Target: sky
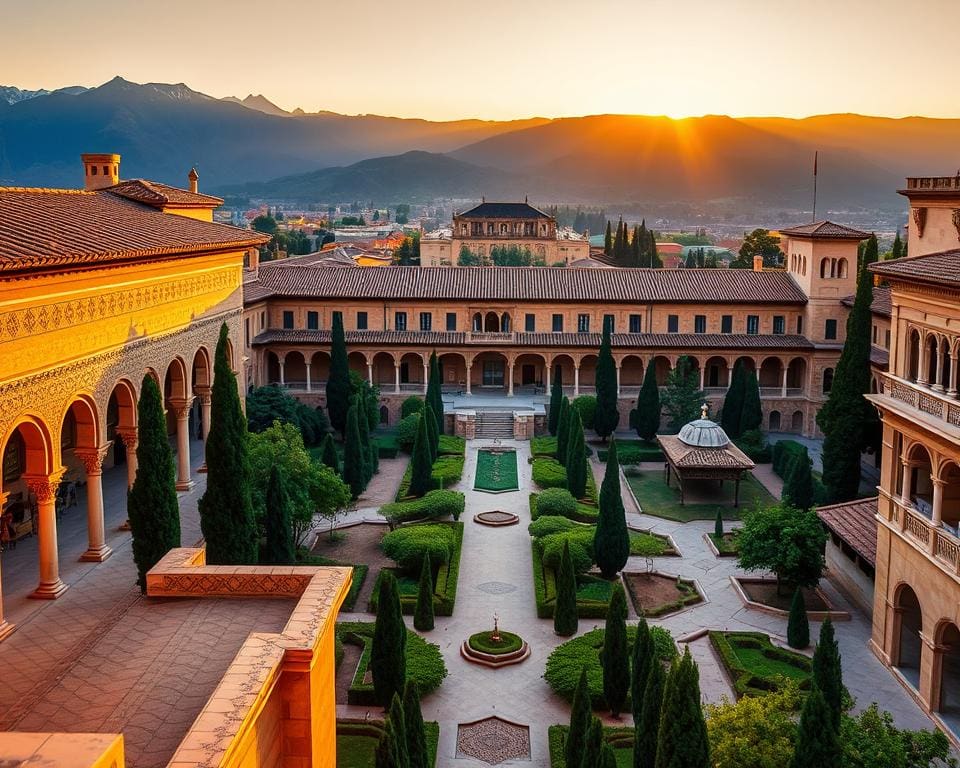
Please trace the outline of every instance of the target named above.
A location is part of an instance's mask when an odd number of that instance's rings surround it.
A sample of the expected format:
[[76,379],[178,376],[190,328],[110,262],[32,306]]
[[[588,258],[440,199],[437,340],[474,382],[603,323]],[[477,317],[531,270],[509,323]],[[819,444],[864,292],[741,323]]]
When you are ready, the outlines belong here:
[[99,85],[117,75],[136,82],[179,82],[216,97],[261,94],[285,109],[327,110],[349,114],[371,113],[428,119],[556,117],[606,113],[654,114],[681,117],[709,114],[794,117],[839,112],[892,116],[960,117],[960,46],[956,45],[960,0],[525,0],[165,0],[162,4],[131,0],[0,0],[0,84],[32,89]]

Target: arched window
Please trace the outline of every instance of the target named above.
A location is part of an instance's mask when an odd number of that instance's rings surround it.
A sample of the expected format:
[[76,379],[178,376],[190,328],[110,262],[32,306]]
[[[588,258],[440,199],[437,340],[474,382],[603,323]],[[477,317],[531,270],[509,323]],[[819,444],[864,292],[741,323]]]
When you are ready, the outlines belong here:
[[822,280],[828,277],[829,265],[829,259],[825,258],[821,260],[820,271],[820,276]]
[[472,330],[475,332],[481,332],[483,329],[483,319],[481,313],[475,313],[472,320]]
[[830,368],[826,368],[823,373],[823,377],[822,390],[823,394],[828,394],[832,388],[834,373],[834,369]]
[[504,333],[508,333],[512,331],[511,324],[511,319],[509,313],[503,313],[501,319],[500,330]]
[[842,279],[847,278],[848,274],[848,264],[846,258],[841,258],[838,263],[838,272],[837,276]]

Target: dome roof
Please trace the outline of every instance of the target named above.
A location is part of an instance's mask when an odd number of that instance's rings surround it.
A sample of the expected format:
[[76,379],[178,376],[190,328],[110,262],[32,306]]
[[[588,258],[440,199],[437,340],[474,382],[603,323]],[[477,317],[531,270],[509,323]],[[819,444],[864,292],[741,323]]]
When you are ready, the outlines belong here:
[[724,430],[716,423],[706,418],[707,406],[703,404],[701,418],[686,424],[680,431],[678,436],[680,441],[689,446],[705,448],[721,448],[726,446],[731,442]]

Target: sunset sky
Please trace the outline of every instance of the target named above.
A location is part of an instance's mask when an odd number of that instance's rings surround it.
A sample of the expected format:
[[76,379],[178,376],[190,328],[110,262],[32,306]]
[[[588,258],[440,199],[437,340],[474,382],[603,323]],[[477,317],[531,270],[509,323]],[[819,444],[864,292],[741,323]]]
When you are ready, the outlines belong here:
[[101,0],[0,0],[3,42],[0,48],[0,84],[32,89],[101,84],[118,74],[136,82],[181,82],[216,97],[260,93],[284,108],[446,119],[477,117],[495,119],[611,113],[664,114],[675,117],[706,114],[802,116],[833,112],[902,116],[960,117],[959,0],[597,0],[587,3],[569,0],[415,0],[396,2],[365,0],[166,0],[162,3]]

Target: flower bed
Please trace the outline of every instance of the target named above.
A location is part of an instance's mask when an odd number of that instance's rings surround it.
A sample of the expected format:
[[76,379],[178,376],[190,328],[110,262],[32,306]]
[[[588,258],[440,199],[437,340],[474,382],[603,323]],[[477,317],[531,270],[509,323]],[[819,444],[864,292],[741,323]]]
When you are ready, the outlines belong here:
[[711,643],[729,675],[738,696],[750,695],[759,696],[780,690],[786,678],[797,680],[803,690],[810,688],[811,660],[804,655],[773,645],[766,634],[750,632],[732,632],[710,631],[709,635]]
[[[633,758],[635,729],[630,727],[603,727],[603,739],[613,747],[618,767],[627,768],[633,766]],[[548,737],[550,760],[550,768],[579,768],[579,766],[567,766],[564,750],[565,741],[570,727],[566,725],[554,725],[548,727]]]
[[500,631],[500,642],[495,642],[492,638],[493,632],[488,630],[471,635],[467,642],[475,650],[492,655],[500,655],[512,653],[520,649],[524,641],[520,636],[510,632]]
[[697,589],[695,582],[655,572],[651,573],[624,572],[622,576],[632,603],[637,613],[649,618],[664,616],[703,601],[703,597]]
[[478,490],[497,493],[519,489],[516,450],[500,450],[482,449],[478,451],[474,488]]
[[[372,768],[375,762],[375,751],[384,727],[381,722],[365,720],[361,721],[338,720],[336,727],[337,749],[337,768]],[[428,765],[435,766],[439,734],[439,723],[428,720],[424,725],[428,755]]]

